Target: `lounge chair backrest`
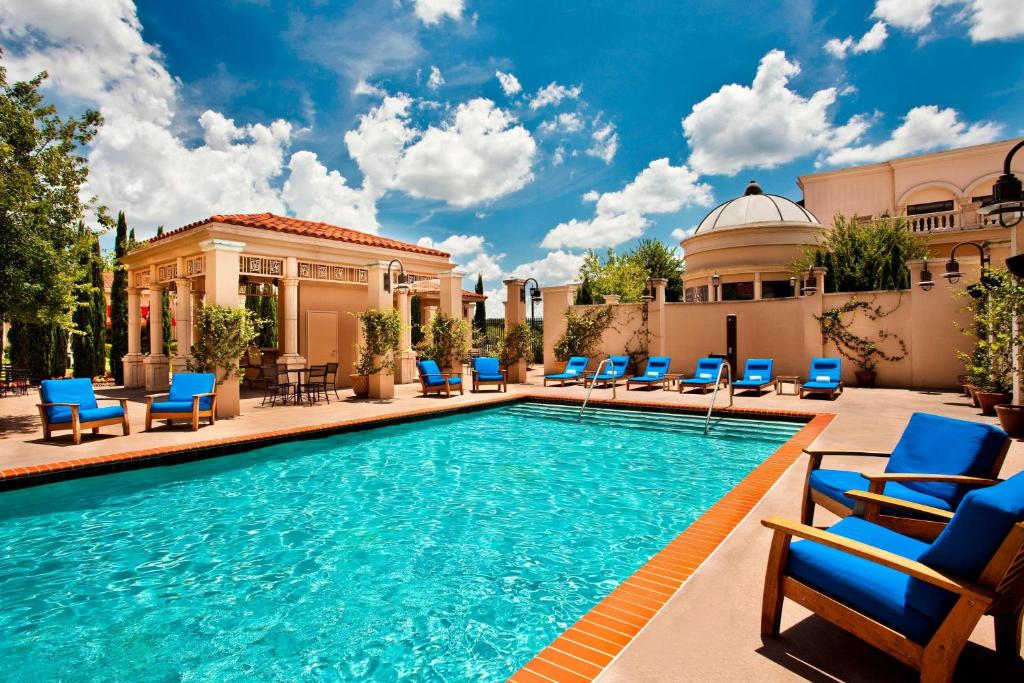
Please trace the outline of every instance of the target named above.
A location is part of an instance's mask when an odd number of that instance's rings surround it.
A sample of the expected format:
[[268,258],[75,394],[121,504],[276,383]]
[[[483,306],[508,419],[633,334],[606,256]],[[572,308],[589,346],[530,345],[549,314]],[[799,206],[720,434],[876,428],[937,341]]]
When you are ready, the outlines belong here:
[[773,359],[747,359],[744,368],[744,380],[752,382],[767,382],[771,381],[773,369]]
[[[609,359],[616,376],[621,376],[625,374],[629,364],[629,356],[610,356]],[[606,366],[605,373],[609,372]]]
[[671,361],[671,357],[661,356],[653,356],[649,358],[646,369],[644,373],[644,377],[660,377],[665,375],[669,369]]
[[[417,362],[417,366],[420,376],[435,375],[440,375],[441,372],[435,360],[422,360]],[[436,377],[432,379],[440,379]]]
[[[937,570],[970,580],[977,580],[1015,524],[1024,520],[1024,473],[1020,473],[996,485],[971,491],[963,499],[951,521],[918,560]],[[932,618],[942,618],[955,601],[956,595],[917,580],[912,580],[908,585],[906,594],[908,605]]]
[[[993,468],[1008,438],[1006,432],[992,425],[917,412],[911,417],[886,466],[886,473],[935,473],[987,477],[994,475]],[[908,488],[948,501],[954,509],[969,489],[952,483],[930,482],[903,482]]]
[[[40,384],[40,394],[43,403],[71,403],[78,404],[80,410],[97,408],[97,403],[91,379],[86,378],[64,380],[43,380]],[[50,422],[68,422],[71,418],[71,408],[66,406],[53,406],[46,408],[47,415]]]
[[566,374],[580,374],[584,372],[589,364],[589,357],[571,357],[566,366],[564,372]]
[[809,375],[809,381],[822,382],[839,382],[841,375],[841,358],[830,358],[820,357],[818,358],[812,358]]
[[[214,373],[173,373],[169,394],[169,402],[192,402],[194,394],[213,393],[216,383],[216,377]],[[200,399],[200,410],[209,410],[212,402],[212,397],[207,396]]]
[[715,380],[718,376],[719,371],[724,359],[714,358],[702,358],[698,360],[695,377],[698,379],[706,380],[710,382]]
[[480,375],[500,375],[501,373],[499,359],[492,357],[485,357],[481,356],[473,359],[474,370]]

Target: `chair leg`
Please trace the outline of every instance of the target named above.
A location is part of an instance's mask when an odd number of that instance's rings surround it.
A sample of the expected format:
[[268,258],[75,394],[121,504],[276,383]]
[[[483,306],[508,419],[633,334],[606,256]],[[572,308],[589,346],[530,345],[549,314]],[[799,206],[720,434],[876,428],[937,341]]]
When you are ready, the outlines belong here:
[[81,432],[78,420],[74,419],[72,422],[73,438],[73,443],[78,446],[81,442]]
[[152,418],[151,413],[147,410],[146,418],[145,431],[147,432],[151,431],[152,427]]
[[131,434],[129,419],[126,411],[122,417],[122,427],[123,435],[127,436]]
[[1015,613],[994,614],[996,649],[999,654],[1008,657],[1019,657],[1021,648],[1022,626],[1024,622],[1024,606]]
[[776,531],[773,538],[767,566],[763,597],[761,621],[761,632],[763,636],[775,638],[779,635],[784,597],[782,586],[783,572],[788,556],[790,538],[785,534]]

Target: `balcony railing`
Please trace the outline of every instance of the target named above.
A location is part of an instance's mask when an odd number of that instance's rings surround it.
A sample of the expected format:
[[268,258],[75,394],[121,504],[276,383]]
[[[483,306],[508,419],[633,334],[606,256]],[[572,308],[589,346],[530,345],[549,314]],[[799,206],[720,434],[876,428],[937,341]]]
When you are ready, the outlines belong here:
[[913,233],[945,232],[963,229],[965,226],[960,225],[959,211],[945,211],[932,213],[913,215],[907,217],[908,226]]

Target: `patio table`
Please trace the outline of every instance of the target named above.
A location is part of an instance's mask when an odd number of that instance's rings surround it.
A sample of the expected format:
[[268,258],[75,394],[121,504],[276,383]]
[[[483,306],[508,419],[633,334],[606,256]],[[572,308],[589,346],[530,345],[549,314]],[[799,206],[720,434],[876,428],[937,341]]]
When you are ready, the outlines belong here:
[[290,375],[294,372],[297,381],[294,384],[293,399],[293,403],[300,404],[302,403],[302,388],[307,382],[311,368],[307,367],[305,368],[288,368],[286,372],[289,376],[289,382],[290,380]]
[[788,383],[793,384],[794,388],[792,395],[799,395],[801,386],[800,377],[792,375],[777,375],[775,382],[775,387],[777,395],[781,395],[785,393],[783,390],[783,384]]

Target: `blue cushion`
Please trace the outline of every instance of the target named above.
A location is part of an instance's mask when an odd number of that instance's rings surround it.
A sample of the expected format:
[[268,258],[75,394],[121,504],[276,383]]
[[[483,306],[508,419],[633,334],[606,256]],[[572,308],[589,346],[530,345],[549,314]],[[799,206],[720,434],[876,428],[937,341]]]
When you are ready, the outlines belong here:
[[420,375],[439,375],[441,372],[435,360],[422,360],[417,362],[417,367]]
[[[189,402],[188,410],[190,413],[193,396],[197,394],[211,393],[215,390],[216,376],[212,373],[174,373],[172,377],[171,386],[169,392],[169,402]],[[209,410],[212,403],[212,397],[207,396],[200,399],[200,410]]]
[[716,358],[702,358],[698,360],[695,376],[682,381],[687,384],[696,384],[700,385],[713,384],[717,380],[723,360]]
[[192,410],[192,400],[186,401],[173,401],[153,402],[150,408],[151,414],[162,413],[187,413],[191,414]]
[[[64,380],[43,380],[40,385],[42,403],[69,403],[78,404],[80,412],[86,410],[98,408],[91,380],[87,378]],[[48,419],[50,423],[65,423],[71,421],[71,408],[66,406],[53,406],[46,409]]]
[[482,374],[478,373],[477,377],[479,381],[504,381],[504,376],[501,374]]
[[491,376],[497,376],[500,380],[501,376],[499,360],[493,357],[478,357],[473,360],[474,369],[482,379],[484,375]]
[[615,378],[623,377],[626,373],[628,368],[629,360],[629,356],[609,356],[610,364],[605,364],[604,368],[600,374],[595,376],[594,379],[599,380],[609,380]]
[[833,381],[828,382],[820,381],[809,381],[802,384],[802,388],[813,389],[819,389],[826,390],[837,389],[839,386],[839,381]]
[[124,412],[120,405],[113,406],[101,407],[80,410],[80,423],[118,418],[124,417]]
[[664,378],[664,376],[669,370],[671,362],[671,358],[666,356],[651,356],[648,361],[647,366],[641,378],[636,378],[648,381],[656,381]]
[[772,384],[773,380],[750,380],[744,379],[733,382],[733,387],[745,388],[750,387],[755,388],[759,388],[766,385]]
[[[922,613],[911,605],[907,596],[907,588],[913,580],[905,574],[839,550],[833,549],[811,541],[801,540],[791,544],[786,574],[902,633],[918,643],[925,643],[935,631],[942,618]],[[848,517],[833,525],[828,531],[917,561],[928,549],[928,544],[854,517]]]
[[[995,553],[1014,524],[1024,520],[1024,473],[1020,473],[994,486],[975,490],[965,495],[951,521],[920,558],[921,562],[938,570],[971,580],[976,580]],[[930,614],[945,613],[956,599],[950,593],[919,581],[913,581],[908,588],[908,600],[919,610]]]
[[808,381],[804,386],[816,382],[838,383],[841,378],[841,358],[812,358],[809,374]]
[[657,374],[653,376],[640,376],[634,377],[629,380],[632,383],[649,383],[660,382],[664,380],[664,373],[660,374]]
[[[868,487],[868,480],[856,472],[840,470],[819,469],[811,472],[810,483],[811,488],[818,491],[852,509],[856,502],[846,496],[845,492],[851,490],[867,491]],[[953,510],[948,501],[909,488],[900,483],[890,482],[885,485],[884,495],[949,511]],[[897,513],[901,516],[907,516],[907,511],[902,510]]]
[[[445,377],[431,376],[424,379],[426,386],[435,386],[439,385],[443,386],[445,383]],[[457,385],[461,384],[461,378],[454,376],[448,378],[448,382],[449,386]]]
[[733,383],[734,385],[741,386],[760,386],[771,382],[773,370],[773,359],[747,359],[744,369],[744,375],[742,380]]
[[[996,457],[1008,438],[1005,432],[991,425],[922,413],[914,413],[911,418],[891,456],[885,472],[896,473],[928,473],[988,477]],[[905,487],[951,502],[949,509],[955,509],[962,498],[971,488],[950,483],[932,482],[906,482]]]

